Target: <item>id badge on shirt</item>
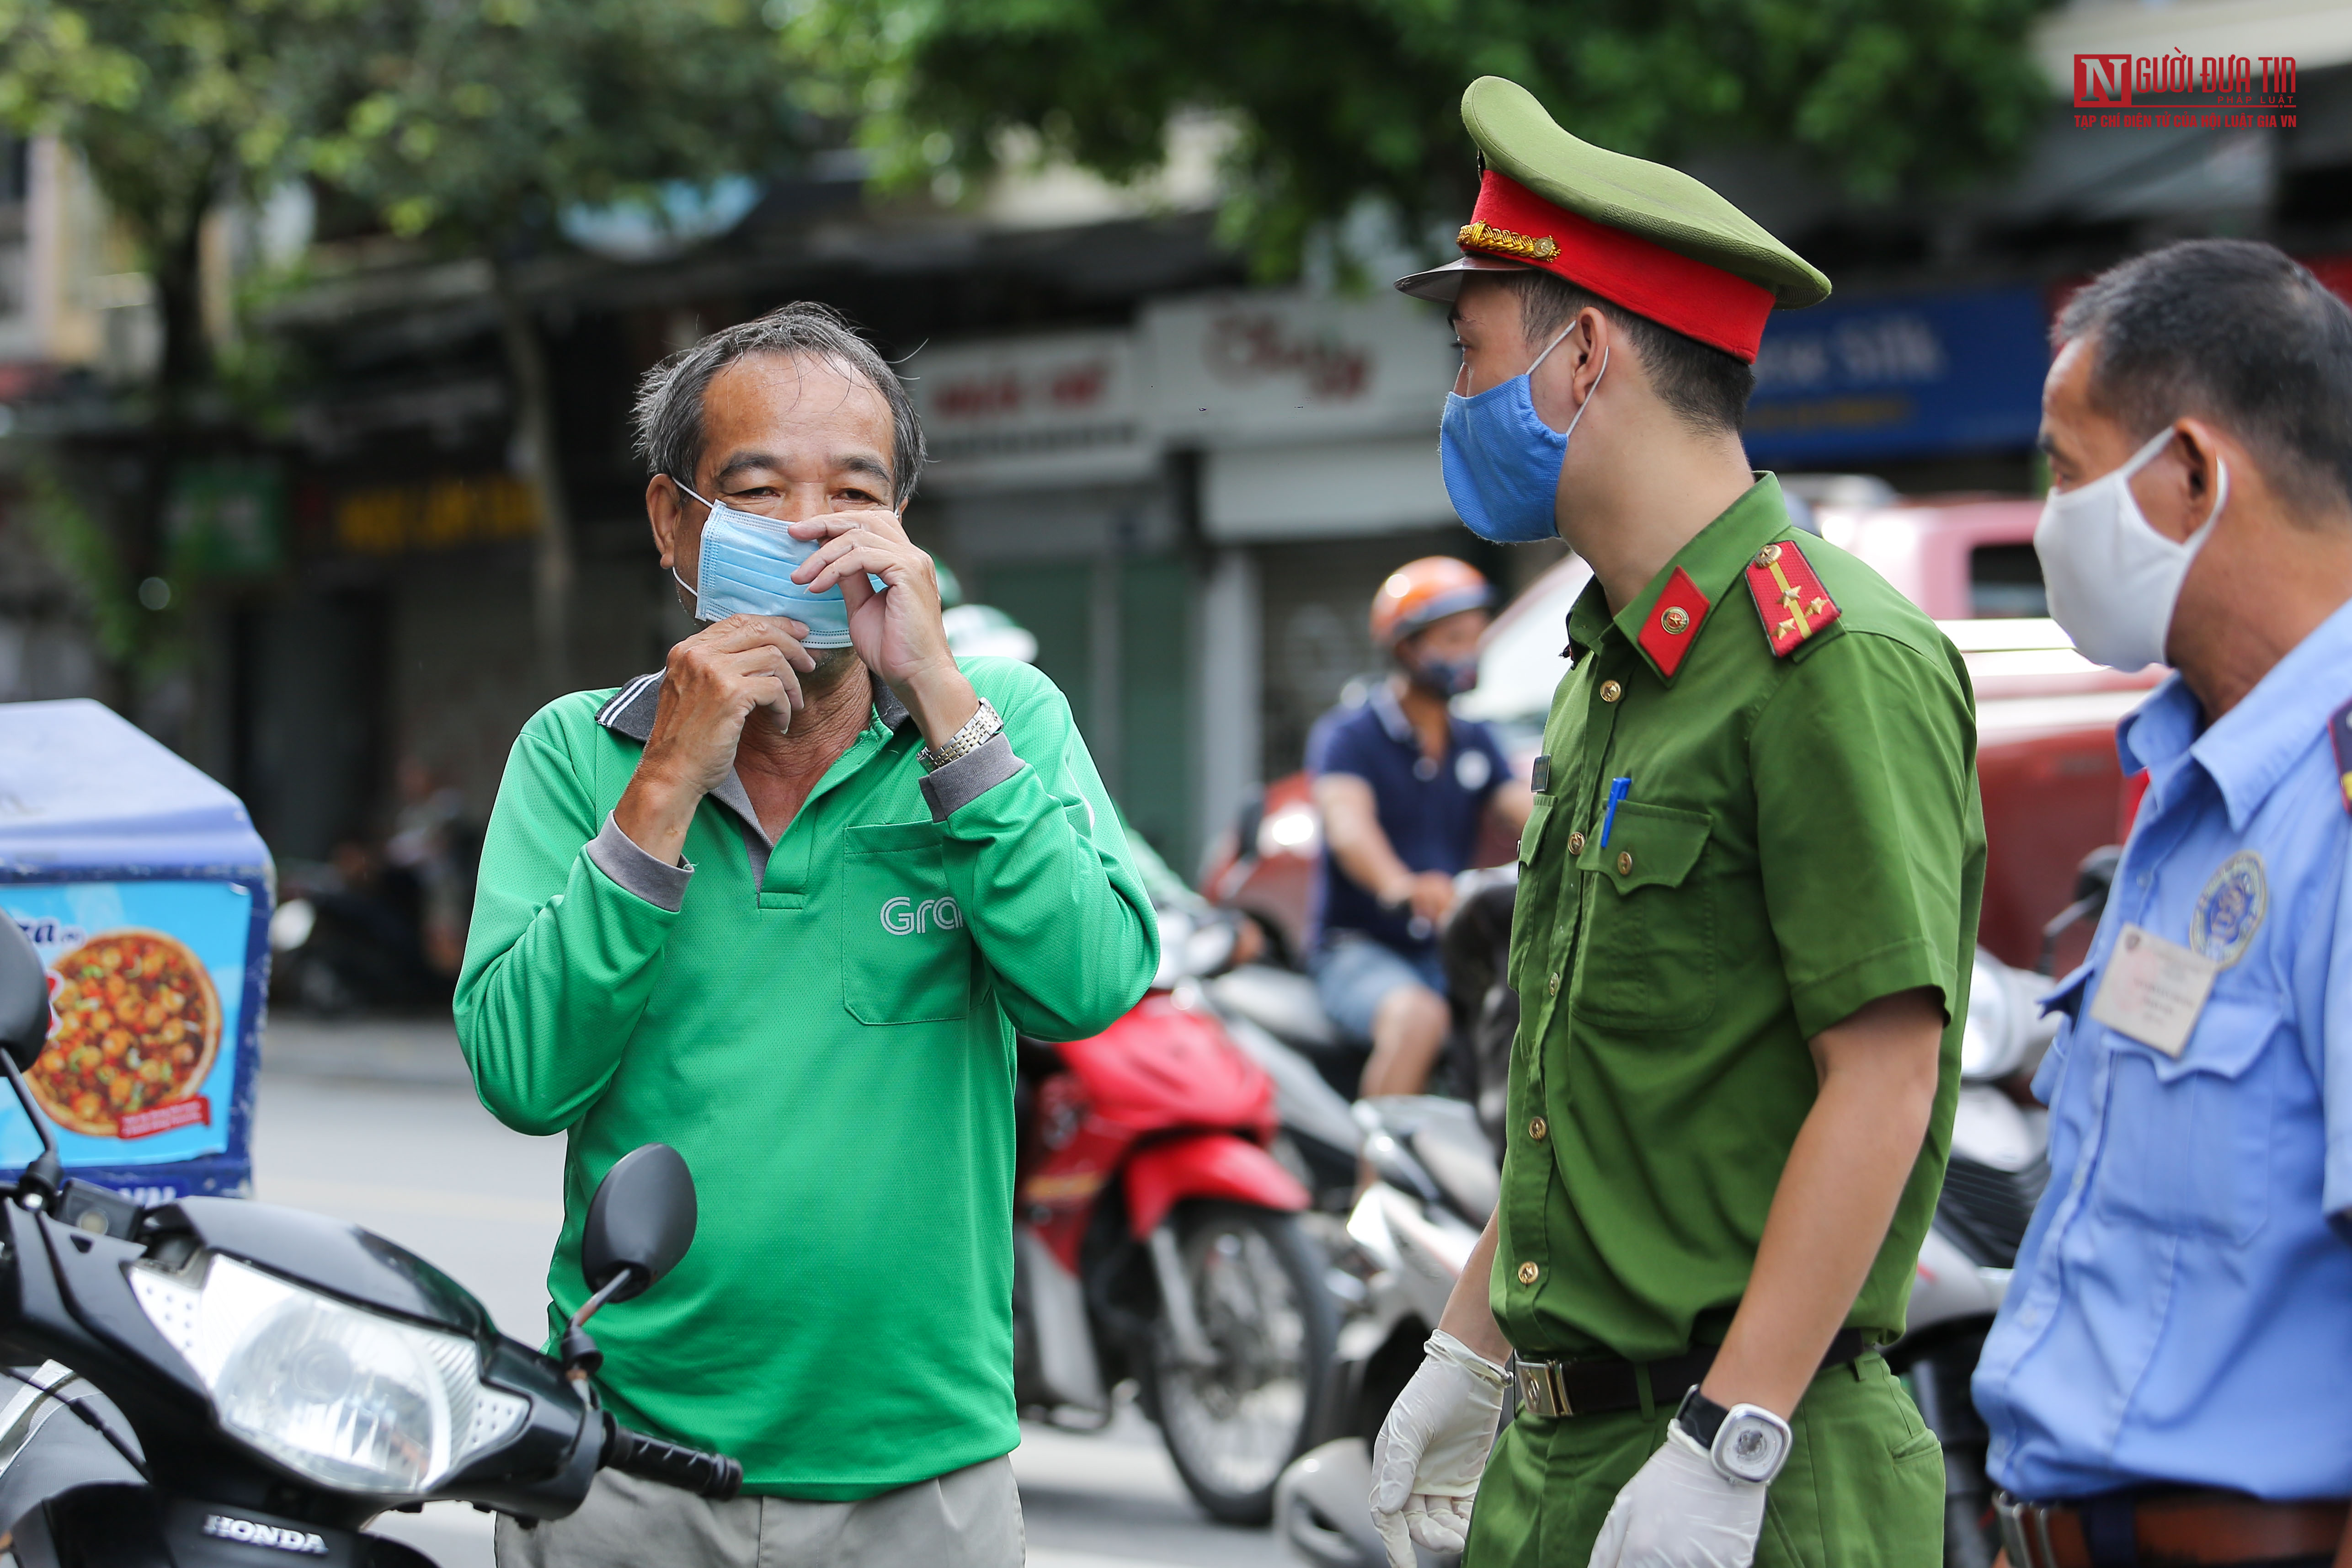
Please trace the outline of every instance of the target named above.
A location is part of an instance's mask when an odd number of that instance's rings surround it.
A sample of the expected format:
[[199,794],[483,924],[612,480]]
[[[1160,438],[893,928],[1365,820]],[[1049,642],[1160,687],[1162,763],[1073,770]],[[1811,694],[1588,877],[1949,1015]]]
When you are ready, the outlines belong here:
[[2220,966],[2216,962],[2134,924],[2124,925],[2089,1013],[2094,1020],[2177,1059],[2184,1050],[2213,986]]

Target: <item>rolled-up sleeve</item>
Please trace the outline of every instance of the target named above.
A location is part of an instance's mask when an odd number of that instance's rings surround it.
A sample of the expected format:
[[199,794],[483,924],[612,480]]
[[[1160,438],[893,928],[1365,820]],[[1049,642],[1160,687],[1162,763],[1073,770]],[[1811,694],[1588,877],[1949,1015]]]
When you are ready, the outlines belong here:
[[1976,777],[1973,701],[1951,667],[1888,637],[1848,632],[1810,652],[1766,707],[1751,735],[1763,887],[1800,1029],[1815,1037],[1878,998],[1919,987],[1934,990],[1948,1017],[1965,996],[1967,947],[1974,927],[1971,868],[1985,853]]
[[972,763],[965,786],[989,778],[983,788],[926,791],[941,823],[947,877],[974,941],[995,976],[1002,1005],[1018,1031],[1047,1040],[1069,1040],[1099,1033],[1144,994],[1159,964],[1158,931],[1145,888],[1126,847],[1124,831],[1061,693],[1041,676],[1023,668],[1003,700],[1005,729],[998,740],[932,775],[928,784]]
[[[525,1133],[551,1134],[572,1124],[610,1082],[653,988],[682,898],[686,868],[666,867],[628,842],[594,804],[544,711],[524,730],[513,749],[485,836],[475,908],[455,1001],[457,1030],[481,1101],[504,1123]],[[666,899],[656,872],[676,874],[676,899]],[[621,858],[622,847],[637,855],[641,865]]]

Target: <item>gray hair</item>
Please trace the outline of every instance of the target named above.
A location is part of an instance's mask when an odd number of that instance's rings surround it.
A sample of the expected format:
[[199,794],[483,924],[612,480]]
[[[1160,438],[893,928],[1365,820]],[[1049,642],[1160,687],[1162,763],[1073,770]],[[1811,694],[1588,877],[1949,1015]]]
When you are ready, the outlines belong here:
[[927,454],[920,423],[905,386],[878,352],[854,330],[839,310],[817,301],[793,301],[751,321],[719,331],[661,361],[640,378],[635,404],[633,448],[652,472],[691,481],[704,446],[703,404],[708,386],[719,372],[744,356],[765,353],[821,360],[867,381],[883,399],[891,417],[893,504],[901,506],[914,493]]

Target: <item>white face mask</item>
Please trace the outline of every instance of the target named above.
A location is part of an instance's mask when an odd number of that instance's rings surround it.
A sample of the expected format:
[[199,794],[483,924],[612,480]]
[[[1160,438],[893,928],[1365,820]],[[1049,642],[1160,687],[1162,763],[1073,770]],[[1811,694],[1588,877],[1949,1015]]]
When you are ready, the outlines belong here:
[[2169,626],[2189,565],[2207,542],[2229,496],[2229,472],[2217,455],[2214,505],[2204,523],[2184,542],[2169,539],[2148,524],[2129,487],[2130,479],[2161,451],[2175,434],[2169,427],[2154,437],[2116,470],[2071,489],[2049,493],[2033,539],[2044,574],[2051,614],[2088,659],[2129,671],[2164,661]]

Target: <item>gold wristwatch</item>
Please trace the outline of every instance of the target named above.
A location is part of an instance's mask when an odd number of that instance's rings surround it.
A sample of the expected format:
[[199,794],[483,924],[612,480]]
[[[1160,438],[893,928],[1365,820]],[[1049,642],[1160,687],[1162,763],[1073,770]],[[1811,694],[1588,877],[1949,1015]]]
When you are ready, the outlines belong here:
[[1002,718],[985,698],[980,698],[975,711],[957,731],[936,747],[926,746],[918,752],[918,760],[926,770],[933,772],[974,752],[1003,730]]

